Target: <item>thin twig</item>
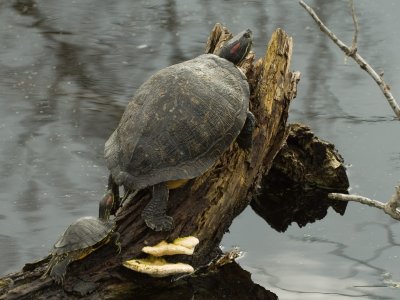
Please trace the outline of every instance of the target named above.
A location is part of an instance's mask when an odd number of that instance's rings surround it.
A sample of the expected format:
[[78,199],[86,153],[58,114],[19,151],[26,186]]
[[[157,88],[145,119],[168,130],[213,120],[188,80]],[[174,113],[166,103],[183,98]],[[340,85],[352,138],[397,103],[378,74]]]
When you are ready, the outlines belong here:
[[360,66],[363,69],[371,76],[378,85],[382,91],[388,102],[398,119],[400,119],[400,108],[390,90],[390,86],[386,84],[381,76],[360,56],[357,51],[355,51],[350,48],[339,39],[319,18],[313,9],[306,4],[303,0],[300,0],[299,2],[311,16],[319,26],[322,31],[327,34],[334,43],[348,56],[354,59]]
[[354,34],[351,48],[350,49],[352,53],[357,51],[357,44],[359,28],[358,21],[355,13],[354,4],[353,0],[350,0],[350,4],[352,17],[354,26]]
[[396,192],[386,204],[376,200],[356,195],[351,195],[336,193],[332,193],[328,194],[328,197],[333,200],[348,201],[352,201],[367,205],[373,207],[381,209],[387,214],[391,216],[393,219],[400,220],[400,209],[399,211],[400,203],[400,185],[395,187]]

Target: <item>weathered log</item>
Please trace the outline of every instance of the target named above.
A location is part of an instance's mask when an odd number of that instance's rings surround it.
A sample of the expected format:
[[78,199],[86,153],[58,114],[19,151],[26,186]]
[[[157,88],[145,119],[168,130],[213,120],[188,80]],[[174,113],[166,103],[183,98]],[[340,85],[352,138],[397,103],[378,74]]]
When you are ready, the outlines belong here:
[[[152,279],[129,270],[121,266],[123,261],[141,256],[141,249],[146,245],[153,245],[162,240],[172,240],[180,236],[195,235],[200,241],[193,256],[186,259],[196,268],[205,265],[219,253],[219,245],[224,234],[228,229],[235,217],[243,211],[259,188],[263,176],[270,169],[273,160],[286,138],[287,132],[286,123],[290,101],[295,97],[297,84],[300,74],[289,70],[292,52],[292,40],[283,30],[279,29],[273,33],[264,57],[253,64],[254,54],[249,56],[242,66],[248,78],[251,88],[250,109],[257,118],[257,126],[253,135],[253,145],[251,150],[245,151],[240,149],[235,142],[205,174],[187,183],[184,187],[170,192],[168,214],[174,218],[175,228],[170,232],[155,232],[146,227],[140,214],[150,198],[149,190],[142,190],[121,208],[116,217],[117,231],[121,234],[122,250],[117,256],[112,245],[106,245],[84,259],[70,265],[63,288],[52,283],[51,279],[39,279],[46,267],[46,261],[27,265],[22,271],[0,279],[0,299],[53,299],[73,298],[88,292],[87,299],[115,298],[127,297],[142,287],[143,283],[154,288],[171,287],[170,279]],[[221,39],[230,33],[217,23],[208,41],[207,52],[218,52]]]

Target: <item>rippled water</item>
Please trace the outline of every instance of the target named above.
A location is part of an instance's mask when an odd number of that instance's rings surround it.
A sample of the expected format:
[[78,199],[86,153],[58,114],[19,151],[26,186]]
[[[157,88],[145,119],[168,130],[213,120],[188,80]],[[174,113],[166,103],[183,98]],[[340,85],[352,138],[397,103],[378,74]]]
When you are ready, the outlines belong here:
[[[318,136],[334,143],[345,158],[353,192],[385,201],[393,192],[393,187],[400,178],[399,125],[376,85],[359,67],[349,60],[326,38],[295,0],[244,1],[173,1],[92,1],[20,0],[16,1],[0,1],[0,199],[0,273],[18,270],[24,262],[43,257],[67,225],[80,216],[96,214],[98,200],[104,192],[107,174],[102,155],[104,142],[118,122],[129,98],[143,81],[158,69],[201,54],[214,22],[224,22],[234,33],[248,27],[254,30],[256,52],[260,57],[273,30],[280,26],[295,38],[292,68],[303,72],[297,98],[291,106],[290,120],[310,124]],[[255,281],[278,294],[281,299],[344,299],[352,296],[367,299],[398,299],[399,289],[389,288],[392,281],[400,281],[400,225],[378,211],[355,204],[350,204],[343,218],[331,211],[325,219],[301,229],[294,225],[284,234],[277,233],[249,209],[237,218],[223,242],[225,246],[239,245],[248,255],[239,262],[252,273]],[[397,52],[400,42],[396,29],[400,27],[398,15],[400,4],[397,0],[355,1],[360,23],[359,52],[379,70],[383,69],[394,94],[400,98],[400,57]],[[346,42],[351,43],[353,29],[347,1],[316,1],[308,1],[327,23]]]

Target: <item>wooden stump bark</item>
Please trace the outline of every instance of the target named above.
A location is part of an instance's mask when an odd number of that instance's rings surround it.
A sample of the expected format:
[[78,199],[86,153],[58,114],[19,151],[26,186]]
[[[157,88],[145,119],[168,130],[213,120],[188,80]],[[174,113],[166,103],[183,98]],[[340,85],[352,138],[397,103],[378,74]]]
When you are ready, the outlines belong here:
[[[48,264],[46,260],[33,264],[27,264],[23,270],[0,279],[0,299],[58,299],[79,297],[82,292],[90,292],[86,299],[124,298],[138,290],[143,282],[152,287],[168,287],[172,285],[169,279],[151,279],[120,266],[123,261],[142,256],[141,249],[147,245],[153,245],[162,240],[170,241],[178,237],[191,235],[197,237],[200,241],[193,256],[185,259],[196,268],[205,265],[218,254],[221,240],[234,218],[244,210],[260,187],[262,176],[268,172],[275,156],[280,149],[287,136],[286,123],[290,101],[295,97],[300,73],[289,71],[293,44],[292,39],[282,29],[277,29],[273,34],[263,58],[254,63],[254,54],[249,55],[241,67],[247,76],[251,89],[250,109],[257,119],[257,124],[253,137],[253,148],[249,151],[242,151],[235,142],[205,174],[188,182],[184,187],[170,192],[168,214],[174,218],[175,228],[170,232],[155,232],[147,228],[141,216],[141,212],[151,197],[148,190],[141,191],[120,209],[116,217],[117,231],[121,234],[122,250],[118,255],[112,245],[106,245],[82,260],[71,264],[66,277],[64,289],[52,283],[50,279],[39,279]],[[218,24],[214,27],[207,44],[206,53],[217,53],[221,44],[229,35],[229,31]]]

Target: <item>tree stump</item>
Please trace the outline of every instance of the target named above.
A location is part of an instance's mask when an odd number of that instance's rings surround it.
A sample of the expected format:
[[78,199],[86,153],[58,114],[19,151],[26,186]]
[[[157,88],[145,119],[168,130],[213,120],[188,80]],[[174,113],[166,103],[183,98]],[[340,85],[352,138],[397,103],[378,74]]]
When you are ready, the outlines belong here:
[[[282,29],[277,29],[273,34],[263,58],[254,63],[254,53],[250,54],[241,66],[248,78],[251,91],[250,108],[257,120],[257,125],[253,135],[253,145],[251,150],[243,151],[235,142],[205,174],[188,182],[184,187],[170,192],[168,214],[174,218],[175,228],[170,232],[155,232],[147,228],[140,214],[150,198],[149,190],[140,191],[118,211],[116,218],[117,230],[121,235],[122,251],[117,255],[112,245],[106,245],[82,260],[72,263],[69,267],[63,288],[52,283],[51,279],[40,279],[47,265],[48,259],[32,264],[27,264],[23,270],[0,279],[0,299],[58,299],[78,297],[87,292],[86,299],[123,298],[137,292],[145,283],[147,288],[171,288],[171,279],[152,279],[122,267],[122,261],[142,256],[141,250],[144,246],[157,244],[161,240],[171,241],[178,237],[192,235],[201,240],[192,258],[184,258],[195,268],[208,264],[219,252],[219,245],[224,234],[228,229],[234,218],[244,210],[260,187],[262,176],[268,172],[276,155],[285,141],[288,131],[286,126],[289,104],[296,95],[297,82],[300,76],[300,72],[289,72],[293,45],[292,39]],[[208,40],[206,53],[217,53],[221,45],[230,35],[226,28],[217,23]],[[272,297],[264,299],[277,299]]]

